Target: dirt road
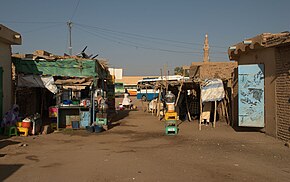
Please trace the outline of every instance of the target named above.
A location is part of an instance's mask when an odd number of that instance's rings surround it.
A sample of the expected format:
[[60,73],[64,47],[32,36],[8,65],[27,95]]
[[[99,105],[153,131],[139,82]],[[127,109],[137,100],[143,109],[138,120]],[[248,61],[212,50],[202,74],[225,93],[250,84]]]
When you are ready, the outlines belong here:
[[139,106],[140,111],[125,111],[119,112],[119,120],[115,122],[110,130],[100,133],[89,133],[85,131],[75,131],[57,132],[47,135],[23,137],[0,138],[0,181],[73,181],[282,181],[290,181],[290,149],[282,142],[258,132],[237,132],[224,123],[218,122],[216,128],[204,127],[199,132],[197,122],[184,122],[179,125],[180,132],[175,136],[165,136],[164,122],[159,121],[156,117],[142,111]]

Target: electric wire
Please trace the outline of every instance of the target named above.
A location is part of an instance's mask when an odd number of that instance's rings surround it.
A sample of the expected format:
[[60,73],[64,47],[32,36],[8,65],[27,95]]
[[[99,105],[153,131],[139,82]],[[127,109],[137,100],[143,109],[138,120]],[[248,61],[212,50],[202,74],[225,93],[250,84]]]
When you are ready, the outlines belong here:
[[[159,37],[147,36],[134,33],[131,33],[119,31],[109,29],[96,26],[87,25],[79,23],[74,23],[80,26],[83,26],[92,28],[101,30],[110,32],[114,32],[116,33],[128,35],[141,38],[140,37],[148,39],[157,40],[168,42],[172,42],[181,44],[190,45],[197,45],[202,46],[205,44],[199,43],[188,42],[182,41],[172,40],[160,38]],[[227,47],[219,46],[215,45],[211,45],[211,47],[220,48],[226,48],[227,50]]]
[[[149,39],[147,39],[143,37],[138,37],[130,35],[118,33],[119,32],[113,32],[100,29],[97,29],[86,26],[81,25],[76,23],[75,25],[77,26],[81,26],[83,28],[87,27],[85,28],[88,29],[93,30],[99,33],[101,32],[104,36],[105,33],[108,37],[109,36],[113,35],[118,36],[123,38],[124,37],[126,38],[140,40],[145,41],[149,41],[159,44],[163,44],[164,46],[164,41],[162,42],[158,41],[154,39],[155,40]],[[176,47],[183,48],[190,50],[192,50],[192,47],[188,46],[177,45],[176,43],[168,42],[168,45]]]
[[[176,53],[191,54],[202,54],[202,52],[197,52],[193,51],[189,52],[190,51],[184,51],[172,50],[160,48],[150,47],[145,46],[141,44],[125,40],[118,41],[114,39],[108,38],[87,30],[80,27],[76,28],[83,31],[100,38],[111,41],[116,43],[133,47],[138,48],[136,49],[141,48],[151,50],[161,51],[166,52]],[[126,43],[127,42],[129,43]]]
[[51,28],[58,27],[64,23],[55,23],[57,24],[47,26],[43,26],[38,28],[30,29],[32,30],[22,31],[21,33],[25,34],[39,31],[45,29]]
[[77,4],[70,19],[70,21],[72,21],[77,11],[80,1],[81,0],[78,0],[77,3]]
[[[119,34],[110,34],[110,32],[108,36],[108,32],[91,31],[84,27],[79,25],[80,24],[75,24],[75,25],[84,31],[88,32],[86,33],[94,34],[94,35],[110,41],[117,42],[120,44],[124,43],[125,42],[130,43],[130,46],[133,46],[137,48],[142,48],[146,49],[164,51],[168,52],[183,53],[190,54],[194,53],[199,54],[203,54],[203,52],[197,51],[190,51],[176,50],[161,48],[156,48],[151,46],[147,46],[143,44],[141,44],[137,42],[131,41],[123,38],[123,36],[119,37]],[[211,55],[216,54],[228,54],[225,52],[218,52],[210,51],[210,53]],[[177,45],[173,45],[173,46],[177,47],[175,46]],[[127,46],[129,45],[127,44],[126,44]],[[180,47],[184,48],[183,47],[183,46]],[[187,47],[186,47],[187,49],[189,48]],[[192,50],[192,49],[193,48],[189,49]],[[179,47],[181,46],[176,46]],[[127,37],[126,35],[125,37]]]
[[[124,39],[124,37],[128,38],[133,39],[149,40],[160,44],[161,43],[155,40],[166,42],[171,44],[171,46],[188,49],[193,49],[189,47],[176,44],[191,45],[191,46],[196,45],[203,46],[203,44],[197,43],[188,42],[173,40],[166,39],[150,36],[140,35],[140,34],[117,31],[105,28],[94,26],[77,23],[74,23],[78,29],[87,33],[103,39],[123,45],[134,47],[137,49],[140,48],[151,50],[166,52],[176,53],[189,54],[201,54],[204,52],[192,51],[185,51],[159,48],[148,46],[132,41]],[[45,26],[35,29],[22,32],[24,33],[32,33],[30,32],[38,31],[43,29],[55,27],[65,23],[65,24],[68,22],[52,21],[0,21],[4,23],[27,24],[55,24],[53,25]],[[80,2],[80,0],[78,0],[77,4],[74,10],[71,18],[74,18],[75,15]],[[210,55],[217,54],[222,54],[226,55],[228,52],[221,52],[210,51]],[[225,48],[227,47],[217,46],[212,45],[209,47],[216,48]],[[87,30],[92,29],[97,30],[98,33]],[[211,56],[211,58],[216,58],[225,59],[220,57],[215,57]]]
[[4,21],[0,20],[0,22],[4,23],[17,24],[51,24],[60,23],[64,23],[66,22],[56,21]]
[[[192,52],[186,51],[172,50],[168,49],[158,48],[145,46],[141,44],[129,41],[123,40],[117,40],[113,38],[109,38],[107,37],[96,33],[83,28],[79,26],[75,26],[76,29],[87,33],[96,37],[102,39],[115,43],[126,46],[131,47],[133,47],[137,49],[140,48],[149,50],[165,52],[174,53],[178,53],[190,55],[191,53],[191,57],[198,57],[198,59],[202,59],[203,55],[203,52],[199,52],[191,51]],[[225,60],[225,58],[223,57],[209,56],[212,58],[217,59],[215,60],[220,59]]]

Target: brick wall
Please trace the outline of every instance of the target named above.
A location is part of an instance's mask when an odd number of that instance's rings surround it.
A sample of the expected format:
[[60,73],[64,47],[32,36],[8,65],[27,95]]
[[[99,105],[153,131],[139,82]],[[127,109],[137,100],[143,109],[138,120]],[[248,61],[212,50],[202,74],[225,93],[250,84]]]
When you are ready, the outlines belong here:
[[190,68],[190,77],[193,77],[203,79],[201,80],[206,79],[219,78],[225,80],[232,79],[233,70],[238,66],[237,62],[232,62],[211,62],[205,63],[201,62],[195,63],[193,62]]
[[290,141],[290,46],[288,45],[289,46],[281,47],[277,48],[276,53],[276,77],[277,75],[276,84],[276,98],[277,104],[276,108],[277,112],[277,138],[278,138],[285,141]]

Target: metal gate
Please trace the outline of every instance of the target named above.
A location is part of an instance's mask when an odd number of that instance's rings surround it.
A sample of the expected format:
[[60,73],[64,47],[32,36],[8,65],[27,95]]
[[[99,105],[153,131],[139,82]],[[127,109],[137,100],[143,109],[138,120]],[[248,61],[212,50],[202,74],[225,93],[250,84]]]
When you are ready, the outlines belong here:
[[251,127],[264,127],[264,64],[254,64],[252,65],[238,65],[238,101],[239,106],[238,113],[239,117],[238,121],[240,126]]
[[1,124],[3,113],[3,69],[4,68],[0,67],[0,124]]

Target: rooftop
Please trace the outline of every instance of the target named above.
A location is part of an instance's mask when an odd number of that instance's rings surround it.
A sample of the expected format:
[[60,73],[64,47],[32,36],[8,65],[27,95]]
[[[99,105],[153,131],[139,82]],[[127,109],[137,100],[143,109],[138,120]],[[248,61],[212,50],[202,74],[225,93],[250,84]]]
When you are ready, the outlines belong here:
[[287,32],[275,33],[276,34],[270,33],[263,33],[252,38],[248,39],[245,40],[229,47],[228,51],[229,59],[232,60],[237,60],[241,54],[245,53],[248,51],[256,49],[266,48],[284,45],[286,44],[290,44],[290,34],[287,30]]

